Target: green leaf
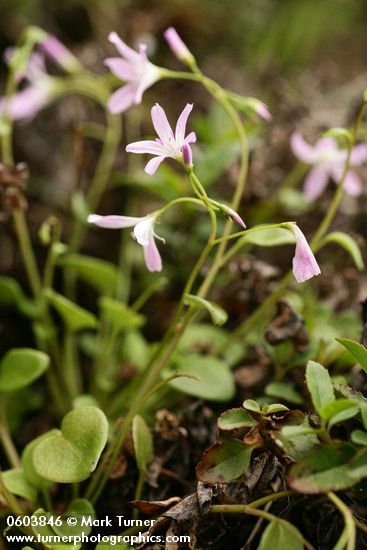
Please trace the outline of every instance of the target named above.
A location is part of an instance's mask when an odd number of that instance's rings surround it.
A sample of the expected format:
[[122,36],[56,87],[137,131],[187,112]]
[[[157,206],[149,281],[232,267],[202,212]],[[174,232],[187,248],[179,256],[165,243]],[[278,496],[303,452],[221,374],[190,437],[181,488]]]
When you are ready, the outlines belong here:
[[151,463],[154,457],[153,444],[153,440],[151,432],[144,419],[140,415],[136,415],[133,420],[132,427],[132,432],[135,455],[139,472],[146,472],[150,463]]
[[9,306],[14,306],[23,315],[32,319],[36,319],[38,316],[38,309],[34,301],[27,298],[18,282],[13,278],[5,276],[0,276],[0,303]]
[[179,343],[178,348],[180,352],[191,353],[201,350],[206,350],[207,354],[216,355],[219,350],[221,350],[221,355],[229,367],[236,365],[245,353],[245,348],[242,342],[236,341],[225,346],[230,333],[223,328],[216,327],[210,324],[198,323],[194,323],[187,327]]
[[16,348],[7,352],[0,364],[0,391],[8,392],[20,389],[29,385],[43,374],[49,367],[50,360],[48,355],[40,351],[27,348]]
[[265,415],[270,415],[278,412],[282,412],[289,411],[289,408],[282,404],[276,403],[267,405],[269,404],[264,405],[262,411],[263,411]]
[[354,401],[346,399],[339,399],[328,403],[323,406],[319,412],[320,416],[331,426],[344,421],[358,414],[359,410],[359,406]]
[[356,481],[349,472],[349,463],[354,456],[355,450],[353,446],[347,443],[336,442],[324,445],[315,449],[307,456],[295,464],[290,468],[287,480],[292,489],[307,494],[313,494],[330,491],[336,491],[348,488],[354,485]]
[[[62,516],[62,525],[60,526],[55,524],[51,526],[57,535],[70,537],[75,536],[82,536],[82,534],[89,535],[92,530],[92,525],[81,525],[82,517],[86,522],[90,519],[92,524],[96,516],[94,508],[91,502],[84,498],[76,498],[70,502],[66,510]],[[70,517],[76,517],[78,521],[76,525],[69,524],[67,520]]]
[[334,400],[335,400],[334,392],[332,382],[328,371],[320,364],[313,361],[308,361],[306,371],[306,381],[308,389],[311,395],[312,401],[316,411],[319,412],[324,405]]
[[110,325],[115,332],[119,332],[123,330],[133,330],[141,327],[145,322],[145,317],[130,308],[123,303],[109,297],[102,296],[99,301],[103,321]]
[[356,455],[350,464],[349,474],[354,478],[355,482],[359,481],[367,476],[367,449],[361,449]]
[[305,417],[303,423],[296,425],[288,425],[283,427],[281,431],[274,434],[276,443],[280,446],[281,450],[295,460],[300,460],[310,453],[312,449],[319,445],[319,440],[313,428],[309,425],[309,421],[307,417]]
[[357,342],[350,339],[344,338],[337,338],[336,340],[348,350],[359,364],[361,365],[365,372],[367,372],[367,348],[361,344]]
[[[35,511],[31,517],[36,519],[36,521],[32,522],[32,529],[36,536],[43,537],[43,540],[48,542],[43,542],[43,546],[51,550],[79,550],[81,546],[81,543],[75,544],[67,544],[60,542],[60,544],[55,544],[54,539],[56,535],[55,531],[49,522],[56,516],[48,512],[41,508],[40,508]],[[41,524],[40,519],[39,521],[40,516],[46,517],[46,525]]]
[[254,400],[250,399],[248,399],[243,402],[243,406],[246,410],[259,414],[263,414],[263,413],[260,407],[259,403]]
[[218,419],[217,422],[218,427],[222,430],[231,430],[254,426],[255,421],[241,408],[234,408],[226,411],[221,414]]
[[295,238],[291,231],[287,229],[283,228],[268,228],[265,225],[263,229],[247,233],[241,238],[242,241],[248,243],[263,247],[269,247],[285,245],[290,244],[294,244]]
[[220,326],[226,323],[228,316],[225,310],[216,304],[200,297],[190,294],[185,294],[185,304],[190,305],[197,309],[205,309],[209,312],[212,319],[214,325]]
[[104,295],[111,296],[115,294],[119,279],[119,272],[115,265],[107,261],[94,257],[78,254],[67,254],[57,259],[57,265],[71,270],[81,279],[91,285]]
[[295,390],[293,385],[289,383],[283,382],[272,382],[266,386],[265,390],[265,394],[269,396],[277,398],[281,398],[290,403],[295,403],[293,404],[299,405],[303,404],[304,400],[301,394]]
[[260,541],[259,550],[302,550],[304,547],[301,534],[296,527],[287,521],[278,519],[269,523],[262,536]]
[[40,490],[47,489],[52,485],[52,482],[41,477],[36,473],[33,464],[33,452],[37,445],[42,441],[51,436],[55,435],[60,434],[59,430],[54,429],[39,436],[33,440],[27,445],[23,451],[21,459],[22,466],[24,474],[30,484],[36,488]]
[[28,481],[26,477],[22,468],[16,468],[8,470],[2,472],[1,476],[5,486],[8,491],[13,494],[24,498],[28,500],[33,503],[37,502],[37,492],[35,488]]
[[351,434],[351,441],[357,445],[363,446],[367,446],[367,432],[360,430],[354,430]]
[[322,247],[327,244],[331,242],[337,243],[347,251],[351,257],[354,262],[357,269],[362,270],[364,269],[364,263],[361,252],[359,246],[355,240],[349,235],[343,232],[333,232],[327,235],[322,241],[321,245]]
[[97,327],[97,319],[93,314],[77,305],[70,300],[50,289],[46,289],[45,294],[48,301],[60,315],[65,325],[70,332],[75,332],[87,329],[93,329]]
[[179,374],[185,374],[200,379],[196,380],[189,378],[178,378],[171,381],[169,385],[182,392],[197,397],[208,400],[221,402],[230,400],[235,395],[235,385],[232,373],[227,364],[218,358],[195,354],[191,354],[183,357],[177,357],[176,362]]
[[90,473],[94,471],[107,440],[108,430],[108,422],[103,412],[96,407],[84,406],[73,410],[66,415],[62,421],[60,433],[52,435],[37,443],[33,451],[33,467],[39,476],[52,481],[62,483],[69,483],[81,481],[89,477]]
[[230,439],[222,443],[217,443],[208,448],[202,457],[196,468],[196,474],[198,479],[203,482],[211,484],[222,483],[228,483],[236,479],[245,473],[250,462],[251,455],[253,448],[247,445],[241,441],[236,439]]

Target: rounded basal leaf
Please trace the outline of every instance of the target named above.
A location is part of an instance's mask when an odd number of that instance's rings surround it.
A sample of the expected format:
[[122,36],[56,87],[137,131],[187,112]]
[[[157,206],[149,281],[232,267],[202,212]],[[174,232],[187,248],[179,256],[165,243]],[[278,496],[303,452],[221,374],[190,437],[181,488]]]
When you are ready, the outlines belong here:
[[[37,538],[42,536],[42,545],[49,550],[80,550],[82,543],[67,544],[61,540],[59,544],[55,544],[56,531],[54,529],[55,521],[59,514],[52,514],[40,508],[35,511],[31,517],[31,521],[32,529]],[[46,518],[45,523],[39,519],[42,518]]]
[[236,341],[226,346],[230,333],[222,328],[216,327],[210,324],[199,323],[195,323],[188,326],[183,335],[179,343],[178,349],[183,352],[188,353],[198,352],[196,350],[204,350],[209,354],[216,354],[220,350],[221,356],[229,366],[233,366],[237,364],[245,354],[245,349],[243,343]]
[[312,401],[316,411],[319,413],[323,406],[335,400],[334,392],[332,382],[328,371],[319,363],[312,361],[308,361],[306,371],[306,381],[308,389],[311,395]]
[[1,474],[2,479],[5,486],[8,491],[14,495],[19,496],[28,500],[34,503],[37,501],[37,492],[34,486],[29,483],[26,477],[22,468],[16,468],[11,470],[3,471]]
[[102,542],[98,543],[95,549],[96,550],[131,550],[131,546],[121,542],[117,544],[116,545],[116,540],[114,536],[110,536],[110,543],[106,542]]
[[64,418],[61,425],[61,433],[49,436],[35,446],[33,453],[33,466],[36,473],[43,478],[56,482],[68,483],[81,481],[89,477],[90,473],[94,471],[107,440],[108,430],[107,420],[103,412],[96,407],[84,406],[71,411]]
[[104,296],[99,300],[99,304],[102,316],[104,321],[109,324],[114,331],[119,332],[123,330],[131,330],[139,328],[145,323],[145,317],[125,305],[117,300]]
[[[63,536],[82,536],[82,534],[89,535],[92,530],[92,525],[89,525],[89,522],[92,523],[96,516],[94,508],[91,502],[84,498],[77,498],[70,502],[62,517],[62,525],[58,527],[55,523],[52,527],[56,534]],[[67,521],[69,517],[75,517],[79,520],[76,525],[70,524]],[[82,518],[84,521],[84,525],[81,525]]]
[[190,294],[185,294],[185,304],[193,307],[197,309],[206,309],[210,315],[214,325],[220,326],[226,323],[228,319],[228,315],[225,310],[215,303],[194,295]]
[[36,473],[33,464],[33,452],[37,445],[42,441],[48,438],[48,437],[61,434],[59,430],[54,429],[38,437],[33,440],[27,445],[23,451],[21,459],[22,466],[24,474],[29,483],[37,489],[41,490],[49,488],[52,484],[52,482],[41,477]]
[[236,439],[231,439],[222,443],[218,443],[213,445],[205,452],[196,468],[196,473],[198,480],[208,484],[228,483],[236,479],[246,472],[250,462],[251,455],[253,448],[247,445],[241,441]]
[[218,427],[222,430],[231,430],[249,427],[253,426],[255,422],[242,408],[234,408],[226,411],[220,415],[217,422]]
[[337,338],[336,340],[348,350],[352,355],[357,362],[361,365],[365,372],[367,372],[367,348],[361,344],[350,339],[344,338]]
[[5,392],[12,391],[28,386],[45,372],[49,366],[50,359],[48,355],[40,351],[27,348],[16,348],[7,352],[0,364],[0,390]]
[[132,427],[133,445],[134,443],[135,456],[138,468],[140,472],[145,472],[152,461],[154,456],[153,447],[153,440],[151,432],[144,419],[140,416],[136,415],[133,420]]
[[50,289],[46,289],[45,294],[49,303],[52,305],[61,317],[65,325],[70,332],[76,332],[80,330],[97,328],[97,319],[93,314],[77,305],[70,300]]
[[233,376],[231,370],[225,362],[214,357],[205,356],[196,354],[192,354],[184,357],[180,357],[177,361],[178,373],[181,375],[188,375],[198,379],[186,378],[176,378],[168,384],[180,391],[199,398],[215,401],[228,401],[234,396],[235,390],[235,386]]
[[119,279],[119,275],[117,267],[109,262],[98,258],[77,254],[68,254],[61,257],[57,260],[57,264],[65,268],[71,269],[79,278],[88,283],[105,295],[110,296],[115,295]]
[[301,533],[290,523],[284,520],[277,520],[269,523],[262,536],[260,541],[259,550],[302,550],[304,546]]
[[355,453],[355,448],[351,445],[347,443],[331,443],[317,448],[303,459],[296,463],[290,468],[287,480],[291,488],[297,491],[307,494],[314,494],[324,492],[341,490],[353,486],[356,482],[350,472],[350,463]]

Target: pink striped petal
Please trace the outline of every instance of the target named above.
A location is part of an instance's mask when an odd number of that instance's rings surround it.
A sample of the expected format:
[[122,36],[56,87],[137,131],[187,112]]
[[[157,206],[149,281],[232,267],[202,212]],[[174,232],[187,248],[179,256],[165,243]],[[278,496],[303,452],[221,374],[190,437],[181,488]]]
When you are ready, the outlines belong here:
[[130,83],[116,90],[110,97],[108,101],[107,106],[109,110],[112,114],[116,114],[121,113],[127,110],[130,106],[134,104],[135,86],[134,84]]
[[314,147],[313,147],[304,140],[303,136],[300,133],[296,132],[291,135],[290,142],[291,148],[295,156],[299,158],[302,161],[309,164],[313,164],[315,160],[316,156]]
[[306,196],[310,199],[314,200],[322,194],[326,187],[328,182],[329,175],[327,171],[324,166],[320,165],[321,166],[315,166],[311,169],[306,178],[304,182],[304,192]]
[[134,236],[139,244],[143,246],[147,246],[150,241],[150,237],[152,234],[154,222],[154,218],[149,216],[142,218],[140,218],[139,223],[135,226],[134,231]]
[[190,132],[186,138],[185,138],[183,143],[186,144],[191,143],[195,143],[197,138],[196,137],[196,133],[194,132]]
[[164,147],[159,143],[155,141],[151,140],[144,140],[142,141],[134,142],[126,146],[126,151],[130,153],[136,153],[140,154],[144,153],[156,155],[161,155],[165,153]]
[[[344,183],[344,189],[349,195],[354,196],[359,196],[363,191],[363,182],[359,176],[354,170],[350,170],[347,174]],[[342,166],[335,166],[332,170],[332,175],[335,182],[339,184],[342,178],[343,172],[344,170]]]
[[352,153],[351,151],[350,164],[353,166],[358,166],[363,163],[367,161],[367,144],[359,144],[353,148]]
[[163,109],[157,104],[152,108],[151,113],[153,125],[160,139],[162,140],[163,144],[167,143],[169,140],[174,139],[173,132],[169,123],[166,115]]
[[163,160],[168,157],[165,155],[161,155],[163,156],[157,156],[150,160],[146,165],[144,171],[149,175],[153,175],[156,171]]
[[114,44],[119,53],[128,60],[132,62],[136,62],[140,60],[140,54],[125,44],[117,34],[116,32],[111,32],[108,37],[109,41]]
[[161,257],[155,242],[153,235],[151,235],[149,240],[149,244],[143,247],[145,263],[147,267],[150,272],[160,272],[162,269],[162,262]]
[[188,118],[193,108],[193,104],[188,103],[185,108],[184,108],[177,121],[175,132],[175,139],[177,143],[179,143],[183,142],[185,138],[186,126]]
[[103,63],[110,69],[112,73],[120,79],[126,81],[133,80],[136,76],[136,72],[134,69],[132,64],[120,58],[114,57],[104,59]]
[[132,227],[139,223],[144,218],[138,217],[121,216],[115,215],[102,216],[94,214],[90,214],[87,219],[88,222],[103,228],[117,229],[122,228]]
[[292,224],[291,228],[296,240],[296,245],[295,254],[293,260],[293,273],[298,283],[300,283],[320,274],[321,271],[313,253],[304,235],[300,229],[296,224]]

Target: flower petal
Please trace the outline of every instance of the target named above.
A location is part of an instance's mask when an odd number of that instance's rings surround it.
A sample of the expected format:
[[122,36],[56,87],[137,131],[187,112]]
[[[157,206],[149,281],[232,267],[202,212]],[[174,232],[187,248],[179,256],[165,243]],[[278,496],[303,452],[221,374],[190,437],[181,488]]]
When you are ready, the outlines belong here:
[[162,269],[162,262],[161,257],[155,242],[153,235],[151,233],[148,245],[143,247],[145,263],[149,271],[154,272],[160,272]]
[[134,236],[139,244],[143,246],[147,246],[150,241],[150,237],[152,234],[154,222],[155,221],[154,217],[147,216],[143,218],[140,218],[139,223],[135,226],[134,231]]
[[196,137],[196,133],[194,132],[190,132],[186,138],[185,138],[183,143],[186,144],[191,143],[195,143],[197,138]]
[[98,225],[98,227],[103,227],[107,229],[122,229],[125,227],[132,227],[145,218],[137,218],[130,216],[100,216],[97,214],[90,214],[87,219],[88,223],[93,223],[94,225]]
[[301,134],[296,132],[291,135],[290,142],[291,148],[295,156],[299,158],[302,161],[309,164],[313,164],[316,157],[315,153],[315,149],[311,145],[306,142]]
[[134,84],[130,83],[116,90],[110,97],[108,101],[107,106],[109,110],[112,114],[116,114],[121,113],[127,110],[130,106],[134,104],[134,98],[136,86]]
[[304,182],[304,192],[307,197],[312,200],[315,199],[321,195],[326,187],[328,182],[329,174],[327,170],[324,166],[320,165],[312,168],[308,174]]
[[320,274],[321,271],[313,253],[304,235],[300,229],[296,224],[292,224],[291,228],[296,240],[296,245],[295,254],[293,260],[293,273],[298,283],[300,283]]
[[318,152],[323,151],[338,150],[338,145],[335,139],[331,137],[326,137],[321,139],[316,143],[315,148]]
[[104,60],[103,62],[111,71],[117,77],[122,80],[128,81],[133,80],[136,76],[136,71],[131,63],[120,58],[115,57],[111,57]]
[[144,140],[142,141],[134,142],[126,146],[126,151],[130,153],[144,153],[156,155],[161,155],[165,153],[164,147],[159,143],[155,141],[151,140]]
[[[347,174],[344,183],[344,189],[349,195],[354,196],[359,196],[363,191],[363,182],[359,176],[354,170],[350,170]],[[338,185],[342,178],[343,173],[344,169],[342,166],[334,166],[332,170],[333,179]]]
[[114,229],[125,228],[134,226],[146,218],[139,217],[135,217],[114,215],[102,216],[94,214],[88,215],[87,221],[100,227]]
[[183,142],[185,138],[186,126],[188,118],[193,108],[193,104],[188,103],[178,118],[175,130],[175,139],[178,145],[179,144]]
[[145,169],[144,169],[147,174],[152,175],[154,174],[163,160],[168,157],[165,155],[161,155],[163,156],[157,156],[152,159],[146,164]]
[[116,32],[111,32],[108,37],[109,41],[114,44],[119,53],[128,60],[135,63],[140,61],[140,54],[125,44],[117,34]]
[[350,160],[350,164],[353,166],[357,166],[367,161],[367,144],[359,144],[353,148],[351,154]]
[[169,141],[174,139],[173,132],[165,114],[164,110],[157,104],[152,108],[151,113],[153,125],[159,137],[164,145]]

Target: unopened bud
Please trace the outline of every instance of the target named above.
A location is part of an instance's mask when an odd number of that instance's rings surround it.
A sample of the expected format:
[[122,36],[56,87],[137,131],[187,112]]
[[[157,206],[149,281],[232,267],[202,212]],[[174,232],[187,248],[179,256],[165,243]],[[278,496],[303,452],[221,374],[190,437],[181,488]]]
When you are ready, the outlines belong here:
[[185,44],[177,32],[174,27],[170,27],[164,31],[163,35],[174,55],[182,62],[187,65],[191,66],[195,61],[194,57]]
[[190,167],[192,166],[192,152],[191,148],[188,144],[184,144],[182,147],[182,151],[183,161],[185,165],[185,166]]

